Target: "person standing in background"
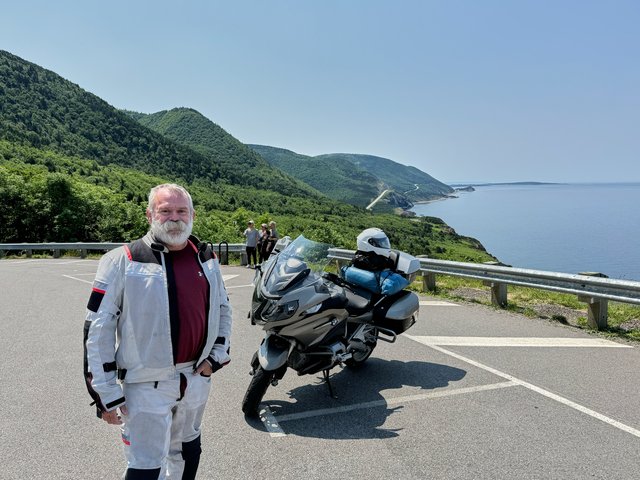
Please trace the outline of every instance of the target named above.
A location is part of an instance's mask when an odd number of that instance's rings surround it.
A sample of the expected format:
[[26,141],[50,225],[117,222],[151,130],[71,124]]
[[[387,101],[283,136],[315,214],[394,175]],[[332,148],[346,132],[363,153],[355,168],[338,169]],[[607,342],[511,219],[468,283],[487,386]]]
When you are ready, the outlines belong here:
[[279,236],[278,232],[276,228],[276,221],[270,221],[269,226],[269,233],[267,251],[267,259],[273,250],[278,240]]
[[162,184],[151,189],[146,215],[150,225],[149,232],[142,238],[108,252],[100,261],[89,300],[84,328],[84,372],[86,385],[96,407],[98,417],[111,425],[120,425],[127,465],[124,480],[195,479],[201,453],[201,424],[211,385],[211,375],[230,361],[229,353],[232,313],[218,261],[210,245],[190,235],[195,214],[191,197],[183,187],[175,184]]
[[258,248],[259,260],[260,264],[267,260],[269,255],[267,251],[268,244],[269,240],[268,240],[270,232],[269,233],[267,223],[261,224],[261,229],[259,233]]
[[[243,233],[246,238],[247,267],[248,268],[254,268],[257,264],[257,257],[256,252],[257,246],[259,239],[260,234],[254,227],[254,222],[255,221],[251,220],[248,222],[248,226]],[[252,265],[251,260],[254,260]]]

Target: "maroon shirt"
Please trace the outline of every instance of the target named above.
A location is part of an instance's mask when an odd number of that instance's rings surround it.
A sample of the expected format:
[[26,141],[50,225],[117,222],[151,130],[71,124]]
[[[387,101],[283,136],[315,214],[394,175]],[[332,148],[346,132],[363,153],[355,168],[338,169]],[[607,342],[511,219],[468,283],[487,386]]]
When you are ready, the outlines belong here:
[[179,251],[173,251],[169,253],[172,261],[176,287],[179,324],[178,344],[176,358],[176,363],[182,363],[197,360],[205,339],[205,330],[209,290],[208,282],[197,259],[196,247],[190,242],[185,248]]

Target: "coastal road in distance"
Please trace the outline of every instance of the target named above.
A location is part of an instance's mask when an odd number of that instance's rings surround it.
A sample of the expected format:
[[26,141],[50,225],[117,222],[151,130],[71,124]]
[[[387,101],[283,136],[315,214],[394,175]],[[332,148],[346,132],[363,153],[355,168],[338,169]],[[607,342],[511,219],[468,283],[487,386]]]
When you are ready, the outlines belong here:
[[[270,387],[264,397],[265,421],[244,419],[240,405],[249,381],[249,362],[262,337],[261,327],[251,326],[247,317],[251,299],[253,270],[225,265],[222,269],[234,314],[231,363],[214,375],[213,389],[204,420],[203,451],[198,478],[297,480],[301,478],[434,479],[638,479],[640,443],[640,404],[637,399],[640,382],[640,350],[636,344],[617,342],[561,325],[476,305],[446,303],[433,297],[421,296],[420,321],[393,344],[381,343],[362,370],[334,369],[331,381],[339,398],[332,399],[320,376],[297,376],[291,369],[277,387]],[[86,307],[97,260],[63,259],[0,260],[1,387],[0,392],[0,479],[117,479],[125,468],[118,429],[97,419],[84,385],[82,370],[82,332]]]

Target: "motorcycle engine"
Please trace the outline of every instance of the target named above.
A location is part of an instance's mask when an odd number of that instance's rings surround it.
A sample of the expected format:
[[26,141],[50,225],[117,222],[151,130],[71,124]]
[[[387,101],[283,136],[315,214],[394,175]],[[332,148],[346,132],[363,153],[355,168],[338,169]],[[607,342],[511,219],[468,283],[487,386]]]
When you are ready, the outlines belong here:
[[299,375],[315,373],[327,369],[332,368],[337,362],[338,357],[346,354],[346,347],[343,342],[338,341],[329,345],[310,350],[305,353],[295,349],[291,353],[288,360],[289,366],[300,374]]

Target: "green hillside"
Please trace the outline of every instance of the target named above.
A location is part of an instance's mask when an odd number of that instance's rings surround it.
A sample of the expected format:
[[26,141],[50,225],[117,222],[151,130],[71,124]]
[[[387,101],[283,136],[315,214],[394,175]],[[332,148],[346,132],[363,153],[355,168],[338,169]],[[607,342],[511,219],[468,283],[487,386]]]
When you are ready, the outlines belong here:
[[[302,233],[311,238],[346,248],[355,248],[355,238],[362,229],[377,226],[386,230],[394,247],[413,253],[458,260],[479,261],[492,259],[476,240],[459,236],[440,220],[431,218],[406,219],[395,215],[379,215],[328,198],[266,164],[260,157],[192,110],[178,109],[172,112],[199,122],[207,133],[199,137],[167,129],[166,136],[149,128],[56,74],[0,50],[0,194],[9,208],[0,209],[0,242],[127,241],[142,235],[148,227],[143,215],[149,188],[161,182],[176,181],[184,184],[192,193],[197,213],[193,231],[202,238],[215,242],[239,243],[244,239],[241,234],[249,218],[259,222],[277,220],[280,233],[295,236]],[[152,119],[160,132],[165,114]],[[211,132],[223,138],[210,139]]]
[[109,105],[101,99],[54,73],[4,51],[0,50],[0,97],[3,101],[0,113],[0,138],[21,144],[94,160],[103,165],[114,164],[134,168],[151,173],[165,173],[190,181],[197,177],[204,178],[214,181],[220,177],[220,168],[195,151],[187,149],[140,125],[128,116]]
[[345,202],[365,208],[382,190],[383,184],[377,177],[362,169],[354,166],[350,163],[301,155],[286,149],[260,145],[247,145],[258,153],[272,165],[299,179],[333,199]]
[[373,174],[397,193],[406,196],[413,202],[429,200],[451,194],[454,189],[416,168],[411,166],[406,166],[385,158],[369,155],[338,153],[321,155],[313,158],[321,160],[331,160],[339,162],[347,161]]
[[414,202],[439,198],[453,192],[452,188],[414,167],[406,166],[388,159],[369,155],[349,154],[328,154],[312,157],[299,154],[285,149],[261,145],[248,145],[274,166],[312,186],[329,197],[362,207],[366,207],[381,193],[386,190],[392,191],[376,207],[377,211],[384,210],[391,211],[395,208],[411,208]]
[[259,189],[272,190],[285,194],[300,194],[318,196],[319,192],[312,189],[306,184],[295,179],[270,166],[265,160],[222,128],[192,108],[176,108],[171,110],[148,114],[126,112],[144,126],[181,145],[186,146],[211,160],[219,169],[223,178],[233,184],[250,185]]

